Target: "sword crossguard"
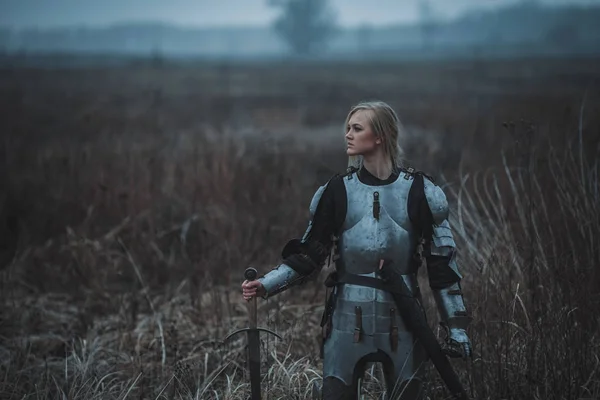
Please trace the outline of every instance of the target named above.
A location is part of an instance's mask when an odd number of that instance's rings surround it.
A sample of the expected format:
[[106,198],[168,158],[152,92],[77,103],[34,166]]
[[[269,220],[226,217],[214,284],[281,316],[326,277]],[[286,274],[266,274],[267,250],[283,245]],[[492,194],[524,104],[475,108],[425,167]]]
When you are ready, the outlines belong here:
[[280,335],[266,328],[254,327],[245,328],[239,329],[231,333],[222,341],[221,345],[225,344],[229,339],[238,334],[244,332],[247,334],[247,366],[250,377],[250,383],[251,395],[248,400],[261,400],[261,365],[260,344],[259,335],[261,331],[275,336],[280,339],[282,339]]
[[[283,340],[280,335],[266,328],[257,327],[257,315],[256,298],[253,298],[251,303],[249,306],[249,322],[250,327],[239,329],[229,334],[222,342],[223,344],[227,342],[230,338],[242,332],[246,332],[249,333],[253,331],[261,331],[275,336],[281,340]],[[258,273],[256,269],[252,267],[247,267],[244,272],[244,278],[249,281],[253,281],[257,279]]]
[[223,339],[222,344],[224,344],[230,340],[230,339],[238,334],[243,332],[258,331],[264,332],[275,336],[281,340],[283,340],[283,338],[278,334],[270,329],[257,327],[258,328],[242,328],[235,331],[229,334]]

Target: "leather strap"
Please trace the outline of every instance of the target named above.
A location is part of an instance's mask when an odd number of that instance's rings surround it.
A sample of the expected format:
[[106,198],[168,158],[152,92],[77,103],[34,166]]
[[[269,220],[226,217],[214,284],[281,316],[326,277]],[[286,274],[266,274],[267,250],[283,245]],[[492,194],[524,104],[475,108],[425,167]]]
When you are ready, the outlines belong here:
[[401,294],[399,290],[391,287],[382,279],[371,277],[345,273],[342,272],[337,274],[336,284],[350,284],[369,287],[386,291],[392,293]]
[[398,327],[396,321],[396,312],[395,308],[391,308],[390,311],[390,342],[391,350],[395,352],[397,348],[398,344]]
[[356,320],[355,321],[354,342],[356,343],[360,342],[362,334],[362,310],[360,306],[356,306],[355,309],[355,316]]

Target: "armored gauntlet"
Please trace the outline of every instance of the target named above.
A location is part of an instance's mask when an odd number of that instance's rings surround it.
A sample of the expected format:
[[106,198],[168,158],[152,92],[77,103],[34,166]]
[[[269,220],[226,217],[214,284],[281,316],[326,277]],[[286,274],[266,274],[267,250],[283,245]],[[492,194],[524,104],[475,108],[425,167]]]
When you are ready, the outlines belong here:
[[438,307],[441,319],[440,325],[446,329],[446,344],[443,346],[445,353],[452,357],[470,357],[472,353],[470,341],[466,331],[471,319],[468,315],[465,307],[461,290],[460,283],[456,282],[448,287],[432,291]]

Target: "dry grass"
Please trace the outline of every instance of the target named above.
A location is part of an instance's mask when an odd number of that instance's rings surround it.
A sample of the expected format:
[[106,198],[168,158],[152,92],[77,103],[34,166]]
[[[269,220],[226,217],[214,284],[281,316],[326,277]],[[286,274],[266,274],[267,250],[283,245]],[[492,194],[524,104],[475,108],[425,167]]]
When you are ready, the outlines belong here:
[[[0,397],[10,399],[123,399],[128,398],[243,399],[249,390],[244,358],[244,336],[222,345],[221,339],[247,322],[239,287],[245,266],[255,265],[264,273],[278,262],[280,250],[288,239],[300,236],[306,227],[307,205],[316,187],[345,166],[335,127],[349,105],[365,97],[381,97],[397,106],[412,134],[406,148],[413,164],[437,175],[453,205],[451,220],[458,241],[466,300],[475,319],[469,331],[476,351],[473,363],[453,362],[471,393],[478,399],[571,399],[600,397],[598,318],[600,193],[598,186],[599,99],[590,91],[584,108],[580,102],[588,81],[583,78],[549,86],[552,77],[562,75],[562,64],[546,66],[542,74],[533,76],[526,65],[480,64],[479,75],[469,77],[470,65],[349,66],[334,73],[310,66],[287,87],[293,67],[236,67],[226,75],[214,75],[214,70],[110,71],[6,71],[2,83],[2,146],[7,174],[3,176],[5,216],[19,216],[15,258],[0,272]],[[322,274],[316,282],[259,303],[260,324],[281,333],[283,341],[263,336],[263,385],[269,398],[310,398],[313,382],[320,383],[319,322],[323,304]],[[374,365],[367,373],[364,398],[375,399],[382,391],[380,372]],[[429,371],[428,398],[441,399],[447,395],[435,371]],[[438,320],[431,297],[422,284],[433,328]],[[590,64],[578,63],[575,77],[591,76]],[[523,117],[536,122],[502,126],[502,122]],[[213,80],[227,80],[228,93]],[[360,77],[373,70],[371,84]]]

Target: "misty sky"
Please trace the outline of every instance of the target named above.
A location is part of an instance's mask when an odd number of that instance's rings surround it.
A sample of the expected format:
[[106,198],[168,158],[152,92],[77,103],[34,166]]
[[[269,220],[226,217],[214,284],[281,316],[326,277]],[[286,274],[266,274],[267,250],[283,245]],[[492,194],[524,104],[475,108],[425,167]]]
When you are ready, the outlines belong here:
[[[0,26],[15,28],[48,27],[71,25],[108,25],[116,22],[133,21],[137,22],[146,21],[172,23],[180,25],[198,27],[244,25],[267,25],[275,17],[277,10],[267,6],[267,0],[0,0]],[[376,25],[403,22],[414,22],[418,17],[418,0],[330,0],[337,14],[339,23],[343,26],[355,26],[365,22]],[[429,0],[437,15],[443,18],[451,18],[473,8],[486,8],[514,3],[520,0]],[[536,0],[545,4],[600,4],[600,0]]]

